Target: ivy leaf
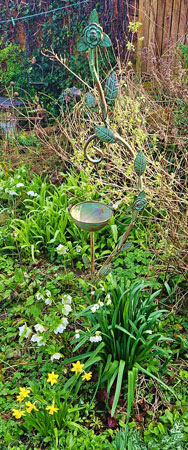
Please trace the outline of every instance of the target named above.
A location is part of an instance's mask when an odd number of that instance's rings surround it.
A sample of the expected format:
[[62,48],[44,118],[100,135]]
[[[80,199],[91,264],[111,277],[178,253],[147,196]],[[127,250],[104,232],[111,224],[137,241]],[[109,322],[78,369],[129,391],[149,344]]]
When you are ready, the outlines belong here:
[[134,163],[134,169],[137,175],[140,176],[145,172],[146,166],[146,161],[144,153],[141,151],[140,150],[136,157]]
[[144,209],[147,205],[147,203],[145,193],[143,190],[138,196],[134,202],[133,205],[133,209],[137,209],[135,210],[140,211]]
[[95,129],[95,133],[99,139],[100,140],[103,142],[110,143],[115,143],[116,141],[116,139],[113,133],[110,129],[100,126],[96,126]]
[[95,96],[90,93],[88,93],[86,97],[86,102],[88,107],[91,108],[95,108],[97,106],[97,102]]
[[99,20],[97,11],[96,10],[95,8],[91,13],[89,17],[89,24],[94,23],[99,24]]
[[112,268],[111,264],[109,264],[100,269],[99,274],[100,277],[103,278],[104,278],[111,272]]
[[107,34],[103,33],[103,36],[101,41],[100,44],[101,47],[108,47],[112,46],[112,44],[111,40]]
[[117,96],[118,92],[118,82],[117,77],[115,72],[112,72],[108,78],[105,84],[105,86],[104,90],[105,96],[107,103],[107,104],[111,105],[115,100]]
[[86,43],[85,43],[83,39],[80,39],[80,40],[77,45],[77,51],[84,52],[86,52],[88,49],[88,47]]

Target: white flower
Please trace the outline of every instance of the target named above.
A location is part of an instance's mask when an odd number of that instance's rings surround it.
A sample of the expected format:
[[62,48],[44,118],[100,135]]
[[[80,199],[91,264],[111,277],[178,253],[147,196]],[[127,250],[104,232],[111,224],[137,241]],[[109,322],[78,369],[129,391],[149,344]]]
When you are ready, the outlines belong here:
[[17,188],[24,187],[24,184],[22,183],[17,183],[16,186]]
[[99,300],[98,303],[99,306],[102,307],[104,306],[104,303]]
[[38,300],[42,300],[44,298],[42,294],[39,292],[37,292],[36,295],[36,299]]
[[5,192],[12,196],[17,195],[17,193],[13,190],[9,190],[5,189]]
[[112,302],[110,298],[109,297],[106,303],[107,306],[111,304]]
[[46,295],[47,297],[51,297],[51,292],[48,290],[46,290]]
[[56,353],[51,356],[51,361],[55,360],[59,360],[62,356],[60,353]]
[[52,303],[52,299],[48,298],[45,300],[45,304],[47,305],[51,305]]
[[79,332],[78,334],[77,332],[74,337],[74,339],[78,339],[80,336]]
[[145,333],[150,334],[152,334],[152,330],[146,330]]
[[28,191],[27,194],[28,195],[32,197],[36,197],[39,195],[37,193],[31,190],[32,191]]
[[90,342],[98,342],[102,341],[102,337],[99,335],[94,335],[96,336],[91,336],[90,338]]
[[31,341],[33,342],[37,342],[38,346],[44,346],[45,344],[43,341],[43,337],[41,336],[37,336],[39,335],[35,334],[31,337]]
[[66,316],[72,311],[72,307],[68,304],[65,304],[62,309],[62,314]]
[[20,338],[24,333],[24,337],[27,338],[28,338],[28,337],[32,332],[32,330],[28,327],[27,326],[25,323],[23,326],[19,327],[19,334]]
[[38,331],[42,333],[43,332],[45,331],[45,327],[44,326],[40,324],[36,324],[34,327],[37,333]]
[[76,248],[76,252],[79,253],[81,252],[82,248],[83,247],[77,246]]
[[97,304],[94,304],[91,308],[92,313],[95,313],[96,311],[97,310],[101,307]]
[[59,244],[59,245],[56,249],[58,254],[60,254],[61,256],[61,254],[65,255],[67,253],[68,249],[65,245]]
[[91,291],[91,295],[95,295],[95,291]]
[[64,329],[65,330],[68,323],[68,322],[67,318],[63,318],[61,321],[61,323],[59,325],[54,331],[55,334],[62,333],[63,333]]
[[106,298],[108,299],[112,298],[110,296],[110,294],[107,294]]
[[62,304],[69,304],[69,306],[72,302],[72,297],[70,295],[66,294],[65,294],[62,299]]

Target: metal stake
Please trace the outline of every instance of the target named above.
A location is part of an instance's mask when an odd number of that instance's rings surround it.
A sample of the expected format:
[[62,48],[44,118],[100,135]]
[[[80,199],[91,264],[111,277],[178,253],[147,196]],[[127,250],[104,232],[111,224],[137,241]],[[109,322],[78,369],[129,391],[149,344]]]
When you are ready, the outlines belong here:
[[95,260],[94,245],[94,232],[91,232],[90,234],[90,238],[91,254],[91,276],[92,280],[94,278],[95,270]]

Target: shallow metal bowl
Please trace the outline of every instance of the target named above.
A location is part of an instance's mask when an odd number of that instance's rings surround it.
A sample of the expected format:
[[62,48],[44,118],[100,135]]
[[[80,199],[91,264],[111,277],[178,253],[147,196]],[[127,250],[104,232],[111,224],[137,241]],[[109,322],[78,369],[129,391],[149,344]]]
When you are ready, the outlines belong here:
[[113,212],[111,208],[102,203],[94,201],[85,201],[87,202],[82,202],[73,206],[70,210],[70,214],[72,218],[78,227],[83,230],[92,232],[97,231],[105,227],[113,215]]

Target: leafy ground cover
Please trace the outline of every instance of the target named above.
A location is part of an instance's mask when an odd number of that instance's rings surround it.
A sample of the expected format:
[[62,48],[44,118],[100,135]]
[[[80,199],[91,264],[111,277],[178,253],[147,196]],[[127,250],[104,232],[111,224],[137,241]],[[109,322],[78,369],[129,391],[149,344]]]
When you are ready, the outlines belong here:
[[[145,223],[149,223],[148,211],[143,213],[136,228],[131,231],[129,248],[118,256],[112,273],[95,285],[90,281],[88,262],[90,251],[87,233],[79,231],[73,223],[68,212],[68,206],[82,200],[105,198],[105,202],[114,202],[115,190],[88,183],[88,176],[82,171],[78,174],[75,169],[56,173],[55,177],[46,173],[39,175],[31,173],[28,164],[12,170],[9,162],[6,167],[2,166],[0,186],[1,194],[1,235],[0,287],[1,305],[0,320],[1,350],[0,354],[1,402],[0,439],[2,449],[78,449],[182,449],[187,448],[188,425],[187,396],[188,369],[186,359],[188,354],[186,304],[186,282],[183,274],[170,276],[159,269],[160,262],[148,247]],[[121,204],[114,217],[105,229],[96,233],[96,256],[98,265],[114,247],[130,215],[127,205]],[[131,390],[131,371],[133,364],[138,372],[135,389]],[[157,231],[151,221],[149,232],[157,235]],[[129,428],[126,424],[129,413]]]

